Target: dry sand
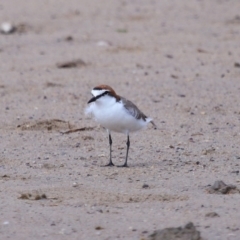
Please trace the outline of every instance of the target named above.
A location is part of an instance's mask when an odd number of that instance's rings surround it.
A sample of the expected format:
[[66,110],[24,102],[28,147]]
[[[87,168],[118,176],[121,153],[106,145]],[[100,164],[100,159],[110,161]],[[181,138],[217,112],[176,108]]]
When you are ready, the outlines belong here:
[[[240,240],[240,194],[210,194],[206,188],[217,180],[240,187],[239,167],[240,157],[240,28],[240,1],[214,0],[129,1],[43,0],[6,0],[0,2],[0,22],[11,21],[16,27],[16,31],[8,35],[0,34],[0,100],[0,231],[1,239],[139,239],[146,239],[155,230],[171,227],[185,226],[190,220],[201,233],[202,238],[210,240]],[[102,83],[111,85],[119,94],[135,102],[145,114],[153,118],[159,128],[156,132],[151,126],[141,132],[131,135],[131,146],[129,154],[129,169],[99,167],[108,162],[109,154],[107,133],[91,119],[84,116],[84,109],[90,97],[91,88]],[[113,134],[113,163],[123,163],[126,149],[124,134]],[[60,132],[82,127],[82,131],[65,134]],[[76,63],[60,67],[63,62],[81,60]]]

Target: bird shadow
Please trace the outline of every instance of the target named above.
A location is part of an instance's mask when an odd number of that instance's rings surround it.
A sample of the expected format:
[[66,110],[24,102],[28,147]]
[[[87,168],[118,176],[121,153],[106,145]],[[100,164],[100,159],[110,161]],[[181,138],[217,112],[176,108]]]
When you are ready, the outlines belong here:
[[131,163],[130,161],[129,166],[130,167],[144,168],[147,167],[154,167],[152,166],[158,167],[162,166],[162,162],[160,161],[152,161],[148,162],[136,163]]

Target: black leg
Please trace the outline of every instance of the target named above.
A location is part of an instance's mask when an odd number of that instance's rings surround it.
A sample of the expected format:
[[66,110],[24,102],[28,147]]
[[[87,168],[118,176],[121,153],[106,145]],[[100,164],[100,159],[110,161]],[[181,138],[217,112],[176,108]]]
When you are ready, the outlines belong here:
[[112,161],[112,141],[111,134],[109,131],[109,139],[110,153],[110,160],[108,164],[106,165],[103,166],[114,166],[113,162]]
[[130,142],[129,135],[127,135],[127,141],[126,146],[127,144],[127,150],[126,154],[125,163],[122,165],[117,167],[128,167],[127,162],[128,158],[128,154],[130,145]]

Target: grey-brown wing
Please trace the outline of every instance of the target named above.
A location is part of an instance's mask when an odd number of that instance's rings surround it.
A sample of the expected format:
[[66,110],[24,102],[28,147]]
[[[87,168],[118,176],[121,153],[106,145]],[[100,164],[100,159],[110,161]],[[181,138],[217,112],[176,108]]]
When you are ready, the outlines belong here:
[[137,119],[144,119],[142,120],[146,121],[147,116],[142,112],[139,110],[137,106],[130,101],[122,97],[121,98],[122,102],[124,106],[127,111],[128,112],[134,117]]

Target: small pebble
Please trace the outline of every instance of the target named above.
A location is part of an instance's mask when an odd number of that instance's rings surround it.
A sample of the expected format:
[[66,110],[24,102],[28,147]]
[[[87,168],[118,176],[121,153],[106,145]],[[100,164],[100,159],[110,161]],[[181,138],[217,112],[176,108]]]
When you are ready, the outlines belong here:
[[240,63],[239,62],[235,62],[234,65],[234,67],[236,67],[240,68]]
[[75,181],[72,185],[73,187],[77,187],[78,185]]
[[15,27],[10,23],[8,22],[4,22],[1,24],[1,28],[0,29],[3,34],[9,34],[14,32],[15,31]]
[[215,217],[219,217],[219,214],[215,212],[210,212],[205,215],[207,217],[214,218]]
[[100,230],[104,229],[104,228],[100,226],[96,226],[95,229],[96,230]]

